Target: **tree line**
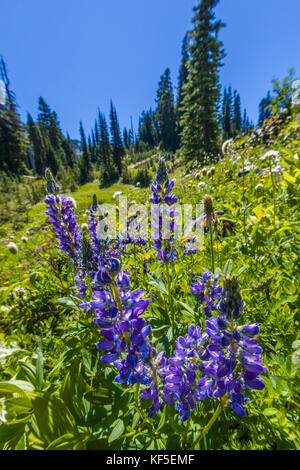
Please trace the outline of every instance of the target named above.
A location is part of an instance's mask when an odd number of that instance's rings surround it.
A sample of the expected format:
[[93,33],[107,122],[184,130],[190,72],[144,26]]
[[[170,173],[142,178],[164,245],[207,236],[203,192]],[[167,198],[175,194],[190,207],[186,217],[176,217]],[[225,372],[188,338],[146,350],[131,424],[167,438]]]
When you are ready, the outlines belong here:
[[[220,0],[201,0],[197,6],[193,8],[193,28],[185,34],[182,44],[182,56],[179,70],[176,98],[169,68],[165,69],[159,80],[155,101],[156,106],[142,112],[139,121],[137,132],[134,132],[132,121],[130,127],[121,131],[115,106],[110,102],[109,123],[103,113],[99,110],[93,128],[87,134],[81,121],[79,127],[81,137],[80,152],[76,152],[74,144],[69,135],[64,136],[56,114],[41,96],[38,103],[38,116],[35,122],[29,113],[26,124],[22,123],[18,113],[15,95],[11,91],[5,63],[2,57],[0,63],[0,170],[9,174],[22,174],[30,172],[37,175],[43,175],[46,167],[50,167],[53,174],[67,180],[70,187],[94,180],[94,170],[99,171],[100,184],[104,185],[116,182],[127,169],[128,160],[125,155],[139,155],[156,148],[165,152],[179,152],[186,161],[196,161],[203,165],[208,160],[212,160],[219,154],[223,141],[249,131],[255,127],[248,117],[246,109],[242,110],[240,93],[230,85],[221,90],[219,71],[226,55],[223,43],[218,37],[220,30],[226,26],[222,21],[216,19],[214,10]],[[269,92],[259,105],[259,125],[272,115],[272,104],[273,98]]]

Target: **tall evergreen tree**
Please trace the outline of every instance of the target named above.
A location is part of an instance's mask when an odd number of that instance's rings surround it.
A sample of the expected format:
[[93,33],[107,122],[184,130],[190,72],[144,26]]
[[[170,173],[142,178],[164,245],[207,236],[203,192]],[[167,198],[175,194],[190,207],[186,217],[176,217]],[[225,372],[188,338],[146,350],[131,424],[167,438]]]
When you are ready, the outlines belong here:
[[123,140],[125,148],[129,148],[129,136],[127,128],[125,127],[123,131]]
[[111,142],[110,144],[108,128],[105,116],[99,110],[98,113],[99,124],[100,136],[100,142],[99,146],[100,154],[100,175],[99,180],[101,185],[105,186],[117,181],[119,176],[118,168],[116,166],[113,160]]
[[27,126],[29,137],[30,142],[31,142],[34,155],[35,163],[35,170],[39,175],[43,175],[45,170],[47,166],[46,159],[46,152],[45,143],[39,127],[39,126],[34,123],[32,116],[28,112],[27,119]]
[[24,127],[17,112],[17,106],[14,93],[10,89],[10,84],[5,63],[1,55],[0,60],[0,79],[3,81],[5,89],[5,96],[1,102],[0,111],[0,170],[7,172],[5,173],[20,174],[27,171],[25,163],[27,155],[26,154],[26,136]]
[[69,134],[67,134],[67,138],[63,138],[62,142],[62,146],[64,151],[67,165],[73,170],[76,170],[77,164],[75,152]]
[[184,94],[183,88],[187,81],[188,77],[188,69],[189,55],[188,48],[189,42],[188,37],[188,33],[186,33],[183,40],[182,45],[182,49],[181,53],[182,55],[181,64],[179,69],[178,86],[178,92],[176,104],[176,115],[177,121],[178,133],[182,132],[182,127],[180,126],[180,122],[182,115],[182,106]]
[[120,128],[117,116],[116,108],[113,105],[112,100],[110,103],[110,128],[112,148],[113,160],[118,170],[119,174],[121,174],[122,166],[122,160],[125,154]]
[[215,21],[215,14],[213,10],[219,2],[219,0],[202,0],[198,6],[193,9],[195,14],[193,20],[194,28],[190,35],[191,42],[188,48],[190,55],[188,80],[184,88],[184,95],[182,107],[183,114],[180,125],[184,128],[181,135],[182,149],[186,159],[195,159],[201,162],[206,154],[213,156],[220,150],[219,137],[218,108],[220,87],[219,82],[219,68],[222,64],[221,62],[225,55],[222,42],[218,38],[218,34],[221,28],[225,25],[220,21]]
[[139,121],[139,140],[147,144],[151,148],[155,147],[158,143],[158,123],[156,119],[155,114],[150,107],[150,111],[143,111]]
[[233,136],[234,136],[238,135],[242,128],[242,120],[241,105],[241,101],[240,96],[237,91],[236,89],[234,92],[233,110],[232,123],[232,128]]
[[129,146],[132,147],[134,145],[135,141],[134,133],[133,124],[132,116],[130,116],[130,120],[131,124],[129,132]]
[[110,144],[108,128],[106,120],[105,115],[100,112],[98,109],[99,134],[99,137],[100,141],[99,145],[100,161],[104,166],[108,165],[111,159],[111,144]]
[[85,134],[82,123],[80,120],[80,131],[81,139],[82,153],[79,160],[79,179],[81,184],[88,182],[93,181],[93,170],[91,161],[91,157]]
[[224,90],[223,113],[224,111],[223,120],[223,140],[226,140],[232,137],[233,134],[232,129],[232,90],[230,85],[229,88]]
[[169,151],[175,151],[178,146],[178,139],[176,131],[176,114],[174,101],[173,89],[171,79],[170,70],[168,67],[161,77],[158,85],[157,96],[156,100],[157,104],[156,118],[158,122],[159,130],[159,136],[163,149]]

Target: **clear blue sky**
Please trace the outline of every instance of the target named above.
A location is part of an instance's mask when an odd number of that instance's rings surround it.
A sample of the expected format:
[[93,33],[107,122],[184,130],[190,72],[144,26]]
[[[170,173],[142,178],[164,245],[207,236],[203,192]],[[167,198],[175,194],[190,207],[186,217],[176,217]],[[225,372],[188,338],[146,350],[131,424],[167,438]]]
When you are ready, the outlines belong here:
[[[121,126],[129,126],[131,114],[136,128],[141,111],[155,105],[155,98],[158,81],[165,68],[170,67],[174,85],[177,85],[178,70],[181,58],[181,42],[186,31],[191,28],[192,9],[197,0],[1,0],[0,54],[4,56],[7,65],[12,88],[16,93],[21,115],[25,120],[27,110],[36,118],[38,97],[42,96],[57,113],[63,130],[69,132],[72,137],[77,138],[80,119],[88,132],[93,125],[98,106],[108,117],[110,97],[116,106]],[[216,10],[217,17],[222,19],[227,25],[220,36],[224,43],[227,53],[221,73],[221,83],[226,87],[229,83],[240,92],[242,103],[247,109],[251,119],[256,122],[258,103],[271,86],[272,77],[286,77],[288,68],[293,67],[300,74],[299,32],[300,0],[221,0]]]

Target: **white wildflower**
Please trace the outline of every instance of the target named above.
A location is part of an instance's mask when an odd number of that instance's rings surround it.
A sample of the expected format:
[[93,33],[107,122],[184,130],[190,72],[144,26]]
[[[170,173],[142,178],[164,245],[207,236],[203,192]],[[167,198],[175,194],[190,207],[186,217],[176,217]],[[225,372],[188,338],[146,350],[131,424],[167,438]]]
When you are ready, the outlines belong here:
[[227,146],[228,147],[233,143],[233,139],[228,139],[230,140],[225,141],[222,146],[222,152],[224,156],[227,150]]
[[271,150],[267,152],[262,156],[260,158],[261,161],[264,161],[268,159],[273,159],[271,158],[277,159],[279,156],[279,152],[277,151]]
[[76,209],[77,208],[77,204],[74,198],[70,197],[67,197],[68,200],[72,202],[72,206]]
[[81,226],[81,231],[83,232],[84,231],[88,231],[89,227],[87,223],[82,223]]

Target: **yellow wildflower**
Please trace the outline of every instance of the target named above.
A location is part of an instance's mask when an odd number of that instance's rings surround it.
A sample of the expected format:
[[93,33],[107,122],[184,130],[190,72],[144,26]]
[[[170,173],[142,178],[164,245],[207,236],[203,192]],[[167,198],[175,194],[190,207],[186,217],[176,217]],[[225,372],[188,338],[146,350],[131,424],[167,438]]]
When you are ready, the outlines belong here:
[[258,217],[257,221],[258,223],[262,221],[260,220],[264,220],[262,219],[266,217],[266,214],[262,214]]

